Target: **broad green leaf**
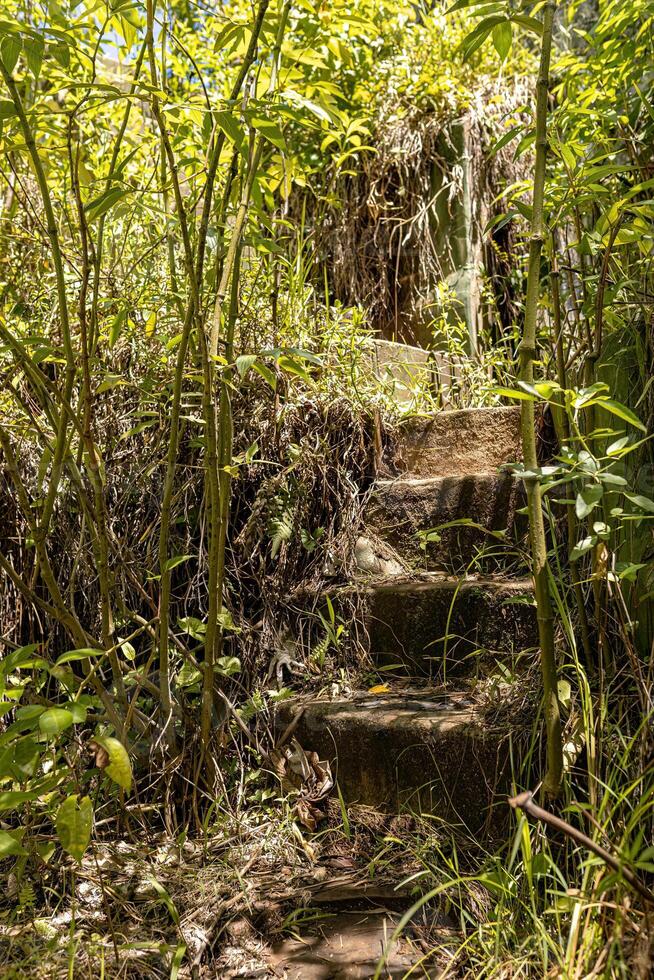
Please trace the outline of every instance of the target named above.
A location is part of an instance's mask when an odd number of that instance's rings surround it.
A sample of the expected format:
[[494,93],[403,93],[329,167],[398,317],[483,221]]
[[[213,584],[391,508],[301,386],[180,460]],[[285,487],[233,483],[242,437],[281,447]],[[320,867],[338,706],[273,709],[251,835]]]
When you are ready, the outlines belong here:
[[286,148],[284,137],[278,122],[269,118],[263,117],[252,117],[251,122],[255,129],[271,143],[280,149],[285,150]]
[[0,777],[10,776],[22,783],[33,776],[40,758],[41,748],[33,738],[25,735],[5,749],[0,755]]
[[215,666],[216,672],[223,676],[229,677],[233,676],[241,671],[241,663],[238,657],[230,656],[225,656],[217,659]]
[[616,570],[620,579],[632,582],[636,581],[640,570],[647,567],[647,564],[643,563],[628,563],[620,562],[616,564]]
[[572,561],[576,561],[591,549],[596,544],[598,539],[594,534],[593,536],[588,536],[581,540],[572,550],[570,554],[570,558]]
[[606,452],[608,456],[615,455],[619,453],[629,445],[629,436],[625,436],[616,440],[609,445]]
[[17,115],[14,104],[11,100],[2,99],[0,102],[0,122],[13,117]]
[[214,113],[214,117],[217,124],[231,142],[239,149],[243,142],[243,132],[238,120],[232,112],[226,110],[222,110]]
[[55,666],[61,666],[61,665],[86,659],[93,657],[103,656],[106,651],[90,648],[80,648],[80,649],[69,651],[61,655],[56,661]]
[[603,487],[599,484],[590,484],[583,489],[577,496],[575,504],[575,509],[578,519],[584,519],[597,506],[603,495]]
[[72,712],[63,708],[51,708],[46,710],[39,716],[39,728],[44,734],[52,736],[60,733],[74,724],[74,718]]
[[34,78],[38,80],[41,70],[44,54],[45,47],[43,38],[39,36],[31,38],[23,43],[28,67]]
[[569,709],[571,700],[572,691],[570,682],[562,679],[558,681],[557,687],[558,693],[558,701],[567,709]]
[[68,701],[61,705],[61,707],[69,711],[72,715],[74,724],[81,724],[85,722],[87,717],[87,709],[85,705],[77,701]]
[[201,640],[203,639],[206,633],[207,626],[203,621],[195,617],[185,617],[178,620],[178,627],[191,635],[194,639]]
[[77,795],[71,795],[64,800],[58,810],[55,823],[58,836],[64,850],[80,863],[90,841],[93,821],[93,807],[89,797],[85,796],[80,799]]
[[10,811],[15,809],[25,802],[35,800],[39,794],[35,791],[6,791],[0,793],[0,812]]
[[101,195],[90,202],[85,207],[90,221],[93,221],[105,214],[123,198],[127,195],[128,191],[121,187],[112,187]]
[[11,74],[15,67],[22,48],[22,41],[19,36],[8,34],[3,39],[0,45],[0,57],[6,70]]
[[276,389],[277,379],[274,372],[268,367],[260,362],[255,362],[252,366],[255,371],[259,374],[270,387],[274,390]]
[[0,860],[6,857],[13,856],[21,856],[25,854],[25,850],[17,838],[7,831],[0,830]]
[[647,432],[646,427],[634,413],[628,408],[622,404],[612,399],[604,398],[600,398],[597,403],[600,407],[622,419],[642,431]]
[[512,45],[512,26],[510,21],[507,20],[496,25],[492,31],[492,40],[495,48],[502,61],[506,60]]
[[230,611],[224,608],[216,617],[216,622],[222,627],[220,628],[234,632],[240,632],[240,628],[235,625]]
[[36,644],[32,644],[13,651],[5,657],[0,660],[0,674],[6,677],[18,669],[31,667],[35,665],[40,665],[47,663],[40,658],[34,656],[37,646]]
[[115,783],[128,792],[131,790],[132,776],[131,765],[127,751],[120,741],[116,737],[105,736],[97,737],[90,743],[90,747],[96,752],[96,765],[106,773]]
[[638,507],[640,509],[649,513],[654,513],[654,500],[641,495],[625,493],[625,497]]
[[178,672],[176,681],[179,688],[187,688],[200,682],[203,675],[199,669],[188,663],[184,663]]
[[239,374],[242,378],[246,376],[248,372],[254,365],[257,360],[257,355],[251,354],[244,354],[236,358],[236,366]]

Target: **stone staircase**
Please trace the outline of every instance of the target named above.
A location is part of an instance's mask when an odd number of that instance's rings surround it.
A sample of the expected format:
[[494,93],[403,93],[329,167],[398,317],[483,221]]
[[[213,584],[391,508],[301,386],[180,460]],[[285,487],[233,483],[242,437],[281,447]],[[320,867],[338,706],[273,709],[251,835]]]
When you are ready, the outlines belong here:
[[[486,821],[503,767],[500,746],[503,733],[486,728],[470,694],[470,680],[487,666],[537,645],[537,627],[531,581],[505,574],[454,576],[447,569],[448,545],[441,540],[433,553],[428,551],[419,570],[407,573],[395,562],[395,576],[372,577],[365,583],[371,649],[374,663],[410,679],[394,693],[358,692],[346,700],[298,702],[303,711],[295,733],[301,744],[331,760],[345,800],[396,810],[408,806],[462,822],[475,833]],[[519,409],[497,408],[443,412],[407,426],[394,462],[403,468],[397,478],[381,481],[373,493],[367,516],[371,535],[392,546],[399,555],[409,560],[415,555],[415,531],[459,519],[470,519],[481,526],[487,518],[495,531],[511,527],[520,494],[512,479],[496,475],[498,466],[519,457]],[[295,700],[280,706],[281,723],[289,724],[299,705]],[[481,542],[467,534],[463,537],[470,549]]]
[[[492,573],[468,573],[474,553],[490,540],[483,529],[506,533],[508,541],[525,532],[520,518],[521,490],[513,477],[497,473],[503,463],[520,459],[519,408],[491,408],[445,412],[406,424],[393,461],[397,476],[379,481],[372,493],[367,511],[366,554],[362,584],[366,592],[372,657],[380,671],[380,686],[339,699],[298,699],[280,705],[280,725],[296,724],[294,734],[302,746],[330,760],[344,800],[392,811],[428,812],[486,838],[501,837],[506,831],[508,816],[505,793],[509,790],[507,729],[488,721],[475,693],[474,679],[520,652],[537,647],[537,627],[531,582],[516,571],[514,558],[504,559],[505,548],[494,547],[503,536],[490,539],[495,553]],[[415,532],[445,523],[450,525],[425,552],[420,549]],[[321,977],[370,976],[366,972],[327,971]],[[393,973],[390,963],[384,976],[402,976],[404,971]],[[311,976],[315,974],[289,972],[288,976]],[[381,553],[375,564],[369,553]],[[463,572],[451,574],[457,564]]]

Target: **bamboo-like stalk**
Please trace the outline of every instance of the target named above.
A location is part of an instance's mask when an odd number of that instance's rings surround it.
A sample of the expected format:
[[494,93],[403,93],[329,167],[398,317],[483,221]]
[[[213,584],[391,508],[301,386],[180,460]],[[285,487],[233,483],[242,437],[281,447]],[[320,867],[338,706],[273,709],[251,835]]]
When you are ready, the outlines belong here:
[[[132,107],[133,98],[138,86],[138,81],[146,50],[146,46],[144,42],[140,48],[134,67],[134,76],[129,90],[124,113],[114,143],[108,173],[103,186],[106,194],[112,187],[115,177],[121,147],[127,129]],[[104,247],[104,232],[107,214],[102,214],[98,221],[90,317],[90,332],[89,345],[91,352],[95,351],[99,334],[98,325],[98,310],[103,251]]]
[[[154,0],[146,0],[146,46],[150,68],[151,82],[154,90],[151,97],[152,110],[159,130],[163,153],[168,163],[183,246],[185,265],[189,289],[189,298],[179,346],[173,390],[173,401],[171,411],[171,431],[162,505],[161,523],[158,554],[160,570],[159,682],[161,713],[166,730],[172,718],[172,702],[170,678],[169,633],[169,613],[171,582],[168,549],[174,477],[179,439],[179,427],[184,367],[190,335],[199,306],[199,295],[190,232],[182,197],[176,160],[168,132],[165,118],[156,92],[158,87],[158,75],[154,39]],[[167,736],[168,743],[172,745],[175,739],[172,729]]]
[[90,344],[87,305],[88,292],[92,269],[95,261],[94,246],[84,209],[78,171],[79,158],[73,155],[72,136],[69,129],[68,150],[72,188],[76,206],[80,234],[82,258],[81,279],[78,302],[78,315],[81,352],[81,381],[83,444],[86,450],[87,470],[93,492],[95,523],[90,524],[97,568],[100,596],[103,647],[107,650],[117,697],[122,709],[127,715],[127,700],[120,663],[113,641],[114,628],[111,595],[111,578],[107,529],[108,520],[102,474],[103,462],[95,440],[95,410],[90,361]]
[[[234,333],[238,310],[242,242],[248,216],[252,191],[263,151],[263,139],[251,130],[247,168],[242,178],[241,194],[228,249],[222,266],[209,333],[202,340],[204,363],[204,409],[206,446],[205,465],[207,480],[209,519],[208,578],[209,606],[207,627],[204,643],[204,666],[201,713],[200,757],[208,764],[214,701],[214,664],[222,646],[224,630],[219,618],[223,608],[226,547],[231,489],[230,465],[232,461],[233,427],[230,390],[233,376]],[[213,400],[215,360],[218,356],[225,301],[229,289],[230,297],[224,346],[227,365],[220,375],[217,423]],[[268,94],[274,93],[277,81],[282,40],[290,11],[290,3],[284,2],[272,54],[272,65]],[[259,15],[262,21],[264,11],[260,8]]]
[[[194,325],[200,334],[201,292],[207,236],[213,203],[213,192],[225,136],[221,130],[210,148],[202,211],[194,256],[182,200],[175,160],[158,98],[153,95],[153,113],[160,131],[162,148],[167,160],[181,229],[185,258],[185,266],[189,280],[189,294],[177,352],[170,416],[170,433],[163,492],[158,550],[160,578],[159,625],[159,657],[160,697],[163,717],[171,717],[171,700],[169,650],[169,616],[171,577],[168,567],[170,529],[175,473],[181,428],[180,421],[184,373],[190,338]],[[259,6],[250,43],[230,95],[231,100],[235,100],[256,56],[258,41],[269,0],[262,0]],[[146,7],[146,44],[153,87],[157,88],[157,71],[154,44],[154,6],[152,0],[148,0]],[[212,392],[212,372],[204,383]]]
[[[588,619],[583,591],[577,564],[569,559],[577,540],[578,526],[574,503],[566,505],[567,531],[567,544],[570,573],[580,629],[585,662],[589,669],[592,665],[592,652]],[[567,390],[567,373],[561,313],[560,284],[560,273],[557,260],[555,243],[552,242],[552,261],[550,273],[554,327],[555,335],[554,340],[558,382],[562,390]],[[570,426],[565,404],[555,408],[555,418],[558,423],[561,442],[570,443]]]
[[59,311],[59,319],[66,364],[65,372],[64,395],[52,459],[50,480],[36,530],[36,537],[45,542],[63,470],[63,461],[68,448],[70,414],[68,408],[72,396],[76,372],[75,356],[73,347],[67,296],[63,257],[50,189],[34,135],[15,81],[0,59],[0,73],[6,85],[18,117],[37,182],[44,210],[46,229],[51,251],[56,283]]
[[[549,589],[549,570],[540,481],[536,475],[525,477],[541,657],[547,753],[547,766],[543,784],[545,792],[552,797],[558,795],[562,781],[563,763],[560,711],[558,698],[553,609]],[[544,235],[544,200],[547,147],[547,119],[550,63],[555,0],[547,0],[544,10],[539,73],[537,83],[535,162],[531,227],[523,334],[519,349],[519,377],[522,382],[532,384],[534,375],[534,362],[537,358],[537,320],[540,283],[540,266]],[[534,401],[521,401],[521,430],[524,464],[527,471],[533,473],[538,467],[536,442]]]

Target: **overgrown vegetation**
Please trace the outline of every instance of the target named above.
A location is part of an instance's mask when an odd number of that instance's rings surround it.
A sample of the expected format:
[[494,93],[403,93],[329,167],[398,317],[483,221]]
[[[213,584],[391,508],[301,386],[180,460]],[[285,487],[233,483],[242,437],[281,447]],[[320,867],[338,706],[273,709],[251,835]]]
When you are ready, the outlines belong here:
[[[654,403],[652,0],[579,2],[334,3],[282,0],[203,5],[190,2],[7,0],[0,21],[0,842],[3,976],[240,975],[266,966],[264,939],[302,928],[325,861],[404,891],[424,913],[416,941],[415,971],[439,961],[449,976],[650,976],[654,942],[647,899],[579,842],[522,814],[493,846],[427,814],[384,816],[346,805],[322,763],[301,754],[312,783],[302,811],[287,772],[276,771],[274,706],[298,692],[384,691],[389,678],[370,661],[357,556],[368,492],[380,474],[392,472],[393,449],[404,421],[449,407],[522,406],[524,459],[511,467],[527,484],[532,546],[526,560],[536,580],[545,698],[533,658],[498,666],[475,690],[499,719],[535,720],[509,738],[514,789],[535,791],[545,775],[550,807],[633,870],[647,893],[654,873],[652,458]],[[378,366],[378,336],[428,347],[430,361],[408,376]],[[545,464],[536,451],[536,429],[552,420],[558,445]],[[497,532],[467,566],[490,567],[504,542]],[[446,933],[436,927],[435,907],[449,915]]]

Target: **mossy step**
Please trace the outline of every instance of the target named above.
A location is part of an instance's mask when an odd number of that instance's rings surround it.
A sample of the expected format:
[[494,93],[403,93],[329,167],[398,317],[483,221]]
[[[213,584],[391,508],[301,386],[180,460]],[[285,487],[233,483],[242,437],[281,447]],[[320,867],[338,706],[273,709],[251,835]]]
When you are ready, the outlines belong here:
[[340,700],[293,699],[278,705],[276,724],[280,732],[295,719],[294,735],[305,750],[316,751],[321,759],[329,760],[345,801],[397,812],[404,810],[437,814],[441,818],[464,825],[473,833],[496,828],[507,816],[505,803],[498,795],[507,790],[507,757],[505,732],[488,723],[467,693],[432,693],[418,690],[392,694],[359,693]]
[[[501,546],[519,540],[526,532],[526,518],[515,511],[524,505],[523,481],[509,473],[476,473],[472,475],[436,477],[403,477],[379,480],[366,510],[366,523],[369,530],[393,547],[406,562],[428,569],[451,567],[453,563],[465,566],[478,551],[485,548],[493,554],[492,563],[501,567],[509,561],[515,562],[515,554]],[[440,540],[429,541],[425,550],[421,549],[418,532],[456,521],[472,522],[438,530]],[[505,539],[499,540],[487,532],[507,532]]]
[[426,418],[413,418],[403,425],[393,461],[398,470],[420,476],[461,476],[495,472],[502,464],[521,460],[520,407],[501,407],[440,411]]
[[368,586],[368,625],[371,649],[379,663],[402,663],[410,672],[442,676],[444,670],[449,673],[472,671],[483,654],[510,654],[538,645],[537,621],[531,580],[494,577],[461,579],[439,573],[426,573],[418,579],[389,579]]

